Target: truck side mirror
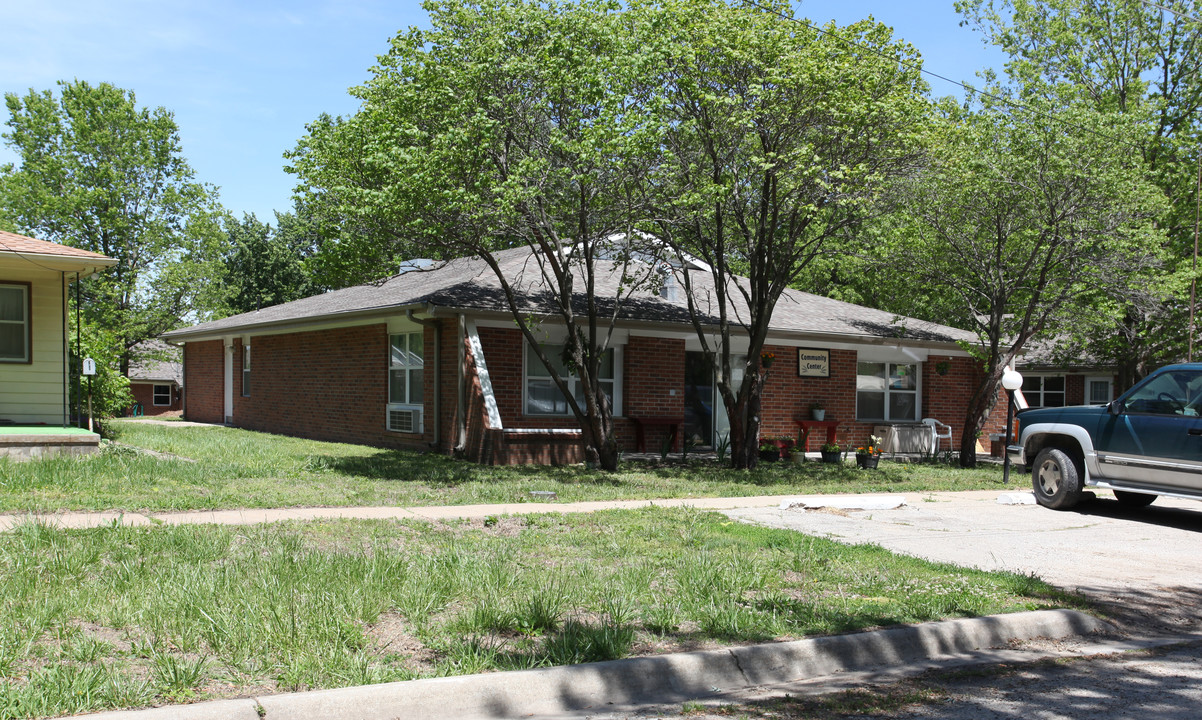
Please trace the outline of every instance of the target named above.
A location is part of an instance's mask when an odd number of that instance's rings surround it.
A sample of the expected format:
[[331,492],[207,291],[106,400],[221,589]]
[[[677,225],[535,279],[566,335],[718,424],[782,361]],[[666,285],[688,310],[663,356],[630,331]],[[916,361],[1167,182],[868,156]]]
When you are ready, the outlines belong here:
[[1117,416],[1122,414],[1124,408],[1121,402],[1117,399],[1112,401],[1108,404],[1108,410],[1110,415]]

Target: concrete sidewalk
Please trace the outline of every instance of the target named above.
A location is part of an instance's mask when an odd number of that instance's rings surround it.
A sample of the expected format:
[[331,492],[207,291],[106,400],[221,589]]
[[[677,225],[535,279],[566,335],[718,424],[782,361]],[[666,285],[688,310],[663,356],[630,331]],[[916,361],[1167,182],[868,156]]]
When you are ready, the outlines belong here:
[[437,506],[323,507],[242,509],[176,512],[123,512],[115,511],[93,512],[20,513],[0,514],[0,531],[11,530],[17,523],[35,521],[67,529],[83,529],[118,524],[130,526],[199,524],[242,525],[286,521],[326,519],[427,519],[480,518],[490,516],[548,513],[584,513],[610,509],[627,509],[647,507],[691,507],[703,509],[724,509],[780,506],[782,501],[797,496],[762,496],[752,497],[699,498],[577,502],[573,503],[538,502],[523,502],[495,504]]

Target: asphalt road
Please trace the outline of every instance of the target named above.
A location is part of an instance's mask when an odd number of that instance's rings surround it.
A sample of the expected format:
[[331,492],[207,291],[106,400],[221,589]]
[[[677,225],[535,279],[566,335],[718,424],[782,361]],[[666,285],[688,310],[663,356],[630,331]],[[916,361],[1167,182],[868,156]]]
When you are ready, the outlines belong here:
[[1175,636],[1184,641],[1179,645],[1066,660],[1003,663],[974,670],[935,670],[903,679],[887,676],[844,679],[832,688],[853,691],[855,698],[821,695],[823,687],[782,688],[755,698],[736,699],[720,713],[699,709],[687,714],[691,720],[725,717],[768,718],[839,718],[865,715],[936,720],[1038,719],[1043,720],[1193,719],[1202,713],[1202,565],[1198,562],[1202,504],[1161,498],[1150,508],[1127,511],[1105,494],[1071,512],[1057,512],[1034,505],[1000,504],[1001,491],[908,497],[905,506],[887,510],[815,508],[733,510],[726,513],[742,521],[787,528],[851,543],[874,543],[896,552],[985,569],[1030,573],[1094,599],[1132,638]]
[[1051,583],[1093,598],[1133,633],[1191,632],[1200,625],[1198,609],[1202,595],[1202,565],[1199,561],[1199,546],[1202,539],[1202,503],[1161,497],[1151,507],[1129,511],[1104,494],[1070,512],[1053,511],[1033,504],[1002,504],[1030,495],[1024,486],[1010,490],[908,496],[903,506],[887,510],[750,508],[727,511],[728,515],[741,521],[792,529],[851,543],[873,543],[896,552],[977,568],[1034,574]]

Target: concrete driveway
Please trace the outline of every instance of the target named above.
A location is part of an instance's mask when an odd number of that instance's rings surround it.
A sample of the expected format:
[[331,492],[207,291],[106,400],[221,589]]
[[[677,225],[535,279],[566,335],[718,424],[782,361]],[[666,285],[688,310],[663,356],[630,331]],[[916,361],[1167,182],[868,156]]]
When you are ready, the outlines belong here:
[[1197,608],[1202,597],[1202,564],[1198,560],[1202,529],[1202,503],[1162,498],[1148,508],[1127,511],[1106,493],[1070,512],[1053,511],[1033,504],[1010,504],[1031,497],[1026,487],[988,491],[907,495],[905,504],[893,509],[859,510],[833,507],[747,508],[724,511],[730,517],[757,524],[791,529],[844,542],[877,544],[892,551],[965,566],[1033,574],[1053,584],[1088,595],[1119,621],[1142,633],[1187,631],[1199,624]]

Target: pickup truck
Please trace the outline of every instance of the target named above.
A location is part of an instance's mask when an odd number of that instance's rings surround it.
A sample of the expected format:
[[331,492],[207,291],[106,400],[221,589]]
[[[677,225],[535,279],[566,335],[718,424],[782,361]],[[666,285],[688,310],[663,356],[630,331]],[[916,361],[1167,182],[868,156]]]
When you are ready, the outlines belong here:
[[1109,405],[1030,409],[1018,413],[1018,441],[1007,448],[1011,462],[1030,468],[1035,499],[1045,507],[1064,510],[1073,507],[1082,499],[1086,486],[1112,490],[1119,503],[1136,507],[1146,506],[1162,495],[1202,500],[1202,363],[1168,365],[1152,373]]

